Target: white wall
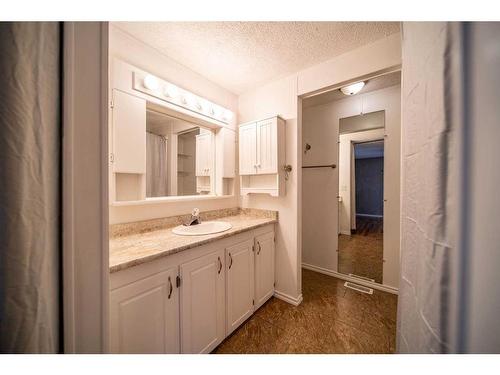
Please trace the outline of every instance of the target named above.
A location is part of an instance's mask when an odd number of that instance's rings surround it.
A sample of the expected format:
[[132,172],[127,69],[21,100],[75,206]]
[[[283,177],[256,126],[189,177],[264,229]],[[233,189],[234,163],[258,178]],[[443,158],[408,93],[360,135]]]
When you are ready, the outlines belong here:
[[[338,213],[338,170],[327,168],[302,169],[302,216],[298,219],[302,221],[302,257],[301,262],[306,265],[320,267],[327,270],[337,270]],[[338,124],[336,124],[336,108],[328,104],[304,108],[302,119],[302,145],[301,150],[305,149],[305,142],[310,144],[311,148],[306,154],[302,153],[302,161],[304,166],[338,164]]]
[[243,207],[269,209],[279,211],[279,223],[277,231],[276,254],[276,290],[285,296],[298,302],[301,293],[297,275],[300,269],[299,257],[297,245],[298,239],[298,209],[297,198],[298,194],[297,161],[298,136],[297,121],[297,93],[296,76],[291,76],[260,88],[252,92],[241,95],[239,99],[239,118],[241,123],[268,117],[278,114],[286,120],[285,128],[286,144],[286,163],[292,165],[293,170],[286,184],[286,196],[279,198],[274,198],[268,195],[261,195],[253,194],[242,197],[241,203]]
[[466,287],[466,298],[468,323],[464,328],[466,342],[460,350],[472,353],[500,353],[500,325],[498,321],[500,314],[500,293],[498,287],[500,279],[500,232],[499,228],[500,208],[500,200],[498,194],[500,183],[499,152],[500,128],[499,124],[500,114],[500,76],[499,72],[500,58],[499,39],[500,41],[500,23],[472,23],[467,29],[470,44],[466,55],[468,60],[470,89],[468,94],[470,121],[467,125],[470,132],[469,197],[470,216],[467,220],[465,230],[470,229],[468,256],[465,261],[470,267]]
[[[175,56],[169,57],[136,39],[121,30],[111,23],[109,32],[110,44],[109,49],[110,77],[113,77],[113,60],[116,58],[156,75],[181,87],[227,108],[236,113],[238,109],[238,100],[237,96],[212,82],[195,72],[181,65],[174,60]],[[192,200],[180,199],[173,201],[158,203],[145,203],[141,205],[125,206],[110,206],[109,220],[110,224],[144,220],[188,213],[196,206],[203,211],[224,208],[236,207],[239,203],[238,195],[230,197],[222,197],[215,199],[208,198]]]
[[[385,140],[384,155],[385,159],[384,186],[384,252],[383,284],[390,287],[397,288],[399,284],[400,223],[400,158],[401,86],[397,85],[313,107],[305,108],[302,121],[303,133],[303,150],[306,142],[312,144],[312,149],[302,156],[304,165],[326,164],[338,164],[339,119],[384,110],[385,114]],[[303,238],[302,243],[303,251],[302,262],[310,266],[321,268],[327,271],[337,272],[337,256],[338,240],[336,236],[338,223],[338,201],[334,198],[338,195],[339,167],[335,172],[330,174],[323,170],[303,170]],[[343,192],[342,208],[350,212],[350,182],[347,192]],[[344,215],[343,231],[350,230],[349,215]],[[350,171],[343,177],[350,180]]]
[[295,301],[300,301],[301,293],[302,229],[302,104],[299,96],[348,81],[353,81],[363,76],[400,66],[401,62],[400,34],[395,34],[388,37],[292,75],[270,83],[240,95],[239,100],[239,122],[241,123],[278,114],[286,120],[286,161],[293,169],[286,187],[286,196],[278,198],[262,195],[253,195],[242,198],[241,205],[245,207],[274,209],[279,211],[276,257],[277,292]]

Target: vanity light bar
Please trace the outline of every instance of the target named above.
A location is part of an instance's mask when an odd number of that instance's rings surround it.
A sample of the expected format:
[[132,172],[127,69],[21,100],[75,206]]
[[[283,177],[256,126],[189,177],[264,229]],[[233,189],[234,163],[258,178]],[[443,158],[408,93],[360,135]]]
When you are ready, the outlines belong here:
[[173,84],[158,78],[150,74],[134,74],[134,89],[185,108],[228,124],[233,119],[233,112],[223,107],[209,101],[177,86]]

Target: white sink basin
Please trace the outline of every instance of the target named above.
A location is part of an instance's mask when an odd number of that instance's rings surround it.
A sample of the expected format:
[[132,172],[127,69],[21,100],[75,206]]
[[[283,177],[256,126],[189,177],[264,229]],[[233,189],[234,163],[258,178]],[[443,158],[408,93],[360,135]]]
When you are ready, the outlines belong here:
[[197,225],[187,226],[183,226],[183,225],[175,227],[172,231],[175,234],[184,236],[188,236],[205,235],[217,233],[226,231],[232,228],[232,226],[230,223],[221,221],[207,221]]

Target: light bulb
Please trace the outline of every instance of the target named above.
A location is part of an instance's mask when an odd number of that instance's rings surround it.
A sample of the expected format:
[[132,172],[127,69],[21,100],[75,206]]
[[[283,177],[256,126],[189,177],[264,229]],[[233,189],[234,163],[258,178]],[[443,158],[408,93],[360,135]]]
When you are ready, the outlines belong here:
[[153,76],[148,74],[144,79],[143,82],[144,87],[150,90],[155,91],[160,87],[160,83],[158,79],[157,78]]
[[170,84],[165,88],[164,93],[164,95],[171,98],[175,99],[178,96],[179,92],[177,87],[171,84]]
[[350,95],[354,95],[361,91],[365,84],[366,83],[362,81],[343,87],[340,89],[343,94],[350,96]]
[[198,97],[195,101],[195,106],[198,111],[203,111],[203,104],[202,102]]
[[225,109],[227,110],[224,110],[223,114],[223,118],[228,121],[232,120],[233,116],[233,112],[229,110]]
[[190,103],[188,94],[187,93],[183,93],[181,96],[181,103],[186,106],[189,106]]

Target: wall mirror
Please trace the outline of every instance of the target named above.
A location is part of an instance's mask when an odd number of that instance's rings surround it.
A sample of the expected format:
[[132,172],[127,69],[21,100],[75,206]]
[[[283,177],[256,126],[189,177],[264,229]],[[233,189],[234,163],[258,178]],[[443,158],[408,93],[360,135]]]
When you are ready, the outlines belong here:
[[384,185],[384,140],[385,110],[366,114],[339,119],[339,221],[338,269],[341,273],[379,283],[383,282],[383,229]]
[[214,194],[215,158],[215,140],[213,130],[162,112],[160,108],[149,103],[146,107],[146,198],[152,198],[172,196],[183,196],[206,195]]

